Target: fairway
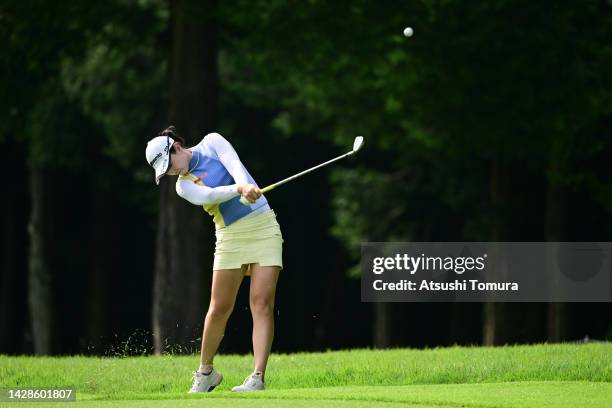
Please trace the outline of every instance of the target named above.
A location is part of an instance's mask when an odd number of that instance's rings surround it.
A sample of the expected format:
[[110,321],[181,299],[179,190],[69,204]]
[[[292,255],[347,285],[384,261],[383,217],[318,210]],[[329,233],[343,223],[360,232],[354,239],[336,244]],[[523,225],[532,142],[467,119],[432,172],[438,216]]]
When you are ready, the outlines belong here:
[[[223,407],[300,407],[305,406],[337,407],[396,406],[429,407],[612,407],[612,345],[608,343],[495,347],[455,347],[424,350],[399,349],[381,350],[353,350],[317,353],[272,354],[266,391],[252,394],[239,394],[228,391],[232,386],[240,383],[250,369],[251,356],[219,355],[215,364],[225,377],[223,382],[212,394],[188,395],[191,373],[198,360],[198,356],[127,357],[107,358],[77,357],[0,357],[0,376],[3,386],[23,387],[27,386],[52,387],[76,385],[77,403],[48,403],[44,406],[93,407],[172,407],[218,406]],[[41,406],[36,403],[22,403],[18,406]]]
[[[300,400],[296,399],[291,401],[270,399],[246,400],[215,398],[214,401],[207,401],[205,406],[224,407],[234,407],[238,408],[249,407],[257,408],[262,407],[287,407],[289,406],[298,408],[305,407],[329,407],[352,408],[371,407],[377,402],[371,401],[350,401],[328,400]],[[202,401],[176,400],[150,401],[151,400],[138,400],[134,401],[109,401],[87,402],[57,404],[51,403],[44,405],[50,407],[81,407],[85,408],[108,407],[112,407],[117,406],[129,408],[142,408],[146,407],[161,408],[177,407],[177,406],[189,408],[202,406]],[[406,403],[392,403],[380,402],[387,408],[406,407]],[[412,405],[411,403],[410,407],[419,408],[427,408],[434,407],[433,405]],[[20,407],[24,406],[28,407],[32,406],[36,407],[39,403],[25,404],[19,404]],[[435,407],[444,407],[440,405],[435,405]]]
[[[79,401],[75,403],[49,403],[44,406],[89,408],[118,406],[131,408],[142,407],[199,407],[204,402],[199,399],[210,399],[205,406],[226,407],[342,407],[370,407],[376,405],[387,407],[409,406],[414,407],[591,407],[609,407],[612,394],[612,384],[606,383],[571,382],[519,382],[515,383],[422,385],[406,386],[387,386],[329,387],[287,390],[269,390],[259,394],[239,395],[226,391],[199,396],[188,396],[183,399],[104,401]],[[18,406],[39,406],[37,402]]]

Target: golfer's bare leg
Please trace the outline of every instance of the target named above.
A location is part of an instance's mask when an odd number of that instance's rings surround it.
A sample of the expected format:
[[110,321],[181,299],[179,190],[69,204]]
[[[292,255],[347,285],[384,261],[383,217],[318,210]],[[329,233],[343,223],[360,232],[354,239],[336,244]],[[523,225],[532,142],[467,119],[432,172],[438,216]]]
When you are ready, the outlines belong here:
[[254,263],[251,267],[250,304],[253,320],[253,335],[252,339],[255,362],[255,371],[261,371],[263,376],[265,376],[265,371],[272,344],[274,333],[274,307],[276,287],[279,275],[280,267],[276,266],[262,266]]
[[202,340],[201,351],[200,370],[210,371],[213,364],[213,360],[225,331],[226,323],[233,309],[238,291],[244,275],[240,269],[213,270],[211,299],[205,320]]

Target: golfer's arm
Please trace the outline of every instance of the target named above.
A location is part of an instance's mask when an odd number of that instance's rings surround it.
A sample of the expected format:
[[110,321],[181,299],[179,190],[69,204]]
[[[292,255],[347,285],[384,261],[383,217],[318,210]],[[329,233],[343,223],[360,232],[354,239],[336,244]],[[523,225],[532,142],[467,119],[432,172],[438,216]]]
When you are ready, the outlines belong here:
[[189,180],[182,180],[177,183],[176,189],[177,194],[191,203],[197,205],[209,205],[221,203],[240,195],[238,194],[236,184],[224,186],[221,186],[213,188],[196,184]]
[[239,158],[237,153],[231,144],[221,135],[217,133],[212,133],[207,136],[209,139],[209,146],[213,148],[219,158],[220,161],[228,171],[238,185],[251,183],[248,173]]

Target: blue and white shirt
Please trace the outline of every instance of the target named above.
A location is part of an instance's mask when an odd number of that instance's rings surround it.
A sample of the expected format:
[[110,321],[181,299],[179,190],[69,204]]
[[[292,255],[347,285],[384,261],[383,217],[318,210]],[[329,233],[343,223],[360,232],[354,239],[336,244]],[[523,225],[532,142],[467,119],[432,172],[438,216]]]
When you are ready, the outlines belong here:
[[188,149],[192,152],[192,157],[187,174],[179,176],[175,186],[177,194],[191,203],[197,205],[202,205],[207,212],[212,216],[217,229],[227,226],[244,217],[271,209],[263,195],[254,203],[248,206],[244,205],[239,201],[240,195],[237,190],[238,184],[257,184],[243,165],[233,147],[224,137],[217,133],[210,133],[204,137],[200,143]]

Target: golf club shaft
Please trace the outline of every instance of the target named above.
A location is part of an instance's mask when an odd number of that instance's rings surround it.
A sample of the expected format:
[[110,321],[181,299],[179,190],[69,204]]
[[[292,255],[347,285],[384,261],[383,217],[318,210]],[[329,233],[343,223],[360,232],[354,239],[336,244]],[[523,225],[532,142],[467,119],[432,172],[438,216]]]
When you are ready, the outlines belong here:
[[341,159],[350,155],[354,153],[354,151],[349,152],[328,161],[311,168],[289,177],[285,179],[261,189],[262,194],[267,192],[277,187],[290,181],[319,168]]

